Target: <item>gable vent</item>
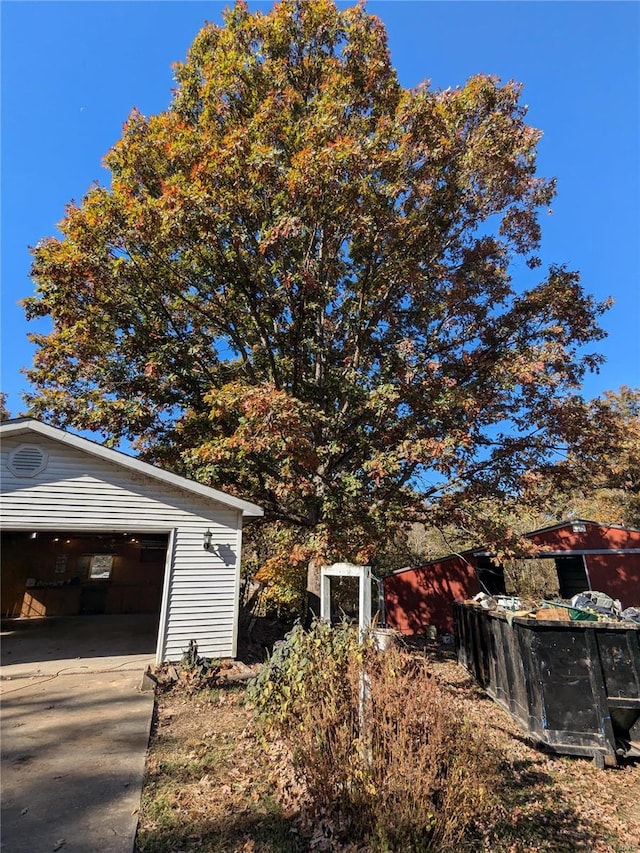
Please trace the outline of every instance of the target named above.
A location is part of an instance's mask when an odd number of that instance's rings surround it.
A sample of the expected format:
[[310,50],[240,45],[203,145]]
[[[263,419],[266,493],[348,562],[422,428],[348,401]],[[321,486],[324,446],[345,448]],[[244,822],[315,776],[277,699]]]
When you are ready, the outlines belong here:
[[15,476],[28,478],[33,477],[43,471],[47,463],[47,454],[38,445],[23,444],[12,451],[9,457],[8,464],[9,468]]

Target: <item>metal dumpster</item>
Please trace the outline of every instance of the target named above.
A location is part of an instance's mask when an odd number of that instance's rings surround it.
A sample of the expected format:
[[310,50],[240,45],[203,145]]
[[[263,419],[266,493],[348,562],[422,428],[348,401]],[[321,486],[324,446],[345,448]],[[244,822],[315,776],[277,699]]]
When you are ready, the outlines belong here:
[[453,605],[458,660],[498,704],[505,709],[533,740],[559,753],[592,756],[599,765],[614,765],[621,756],[640,757],[640,626],[611,622],[552,621],[508,616],[504,611],[487,611],[476,605],[457,602]]

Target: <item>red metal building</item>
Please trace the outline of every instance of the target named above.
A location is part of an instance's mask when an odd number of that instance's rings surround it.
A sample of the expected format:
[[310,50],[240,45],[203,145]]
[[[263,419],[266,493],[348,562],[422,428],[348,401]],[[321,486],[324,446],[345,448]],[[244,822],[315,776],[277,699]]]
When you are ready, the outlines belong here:
[[[574,520],[528,533],[526,537],[538,546],[537,558],[547,558],[555,561],[561,597],[568,598],[587,589],[601,591],[620,601],[624,607],[640,606],[640,530],[590,521]],[[505,592],[503,567],[493,564],[488,550],[478,548],[432,561],[421,566],[401,569],[383,579],[386,623],[405,634],[422,633],[431,625],[444,632],[453,631],[452,601],[468,599],[482,590],[497,595]]]

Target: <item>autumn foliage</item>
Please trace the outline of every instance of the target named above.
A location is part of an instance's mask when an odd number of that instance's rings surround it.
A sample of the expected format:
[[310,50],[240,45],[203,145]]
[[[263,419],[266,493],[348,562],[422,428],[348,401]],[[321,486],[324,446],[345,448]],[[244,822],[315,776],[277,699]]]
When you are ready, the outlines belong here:
[[589,419],[577,393],[584,373],[600,363],[588,346],[601,337],[597,316],[605,309],[582,290],[578,274],[560,265],[541,270],[539,217],[554,197],[554,182],[536,174],[536,149],[541,133],[527,124],[520,85],[480,75],[454,90],[403,89],[390,61],[384,26],[361,5],[340,12],[331,0],[281,0],[268,14],[250,13],[242,2],[226,12],[224,26],[208,25],[197,35],[185,62],[175,66],[177,88],[167,110],[151,117],[134,110],[105,161],[111,172],[111,186],[92,186],[80,202],[68,205],[60,236],[42,240],[32,252],[36,294],[24,301],[28,317],[50,317],[51,332],[37,335],[30,411],[59,424],[100,431],[112,441],[131,439],[144,457],[263,504],[267,519],[291,531],[278,560],[296,547],[298,556],[370,560],[399,523],[444,509],[447,514],[488,494],[498,498],[519,493],[522,476],[565,453]]

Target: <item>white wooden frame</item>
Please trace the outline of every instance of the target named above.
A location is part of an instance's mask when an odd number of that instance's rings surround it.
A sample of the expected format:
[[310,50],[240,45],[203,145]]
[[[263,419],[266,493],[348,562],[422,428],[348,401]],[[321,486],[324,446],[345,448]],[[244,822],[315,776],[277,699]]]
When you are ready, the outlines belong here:
[[167,642],[167,638],[166,634],[170,599],[170,590],[173,579],[175,544],[177,529],[174,528],[168,531],[168,536],[162,592],[155,661],[158,665],[164,662]]
[[331,621],[331,589],[330,585],[331,577],[359,577],[359,635],[361,642],[369,628],[371,621],[371,566],[359,566],[347,563],[337,563],[331,566],[322,566],[321,571],[321,583],[320,610],[321,620]]

